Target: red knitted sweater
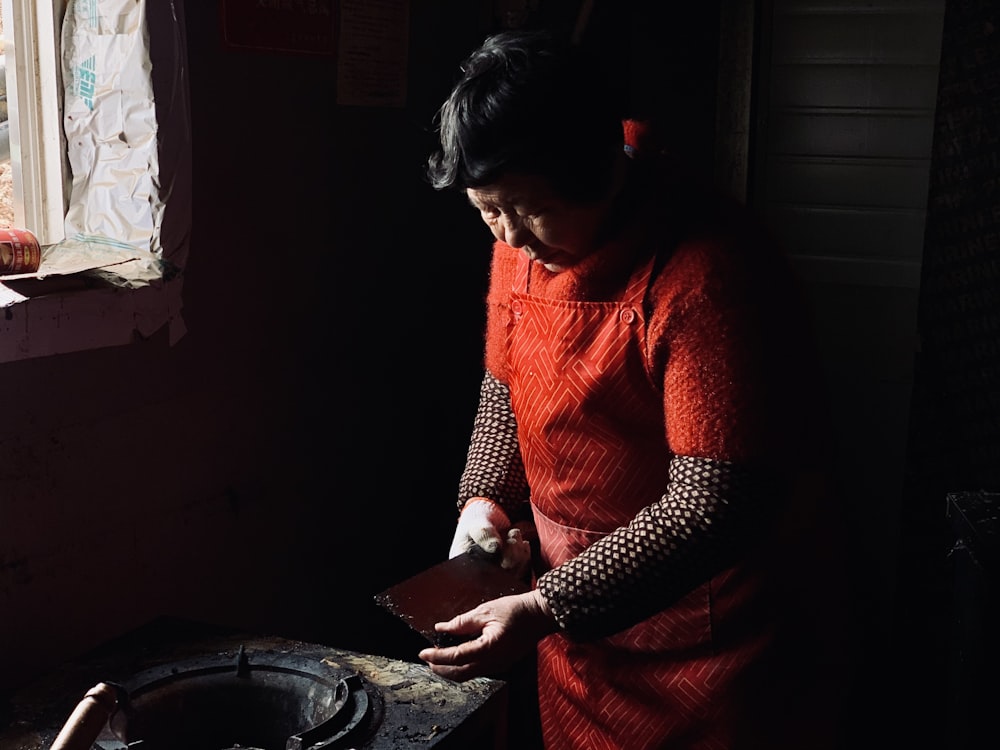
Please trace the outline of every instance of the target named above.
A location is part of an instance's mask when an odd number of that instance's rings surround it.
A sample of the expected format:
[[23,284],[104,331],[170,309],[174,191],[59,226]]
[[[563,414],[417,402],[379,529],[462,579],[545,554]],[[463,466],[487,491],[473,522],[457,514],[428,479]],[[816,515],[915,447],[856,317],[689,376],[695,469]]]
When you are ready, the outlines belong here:
[[[555,275],[534,264],[531,273],[531,294],[554,299],[579,300],[615,300],[622,294],[634,264],[651,253],[657,254],[657,271],[646,300],[648,327],[646,365],[653,382],[662,385],[664,420],[668,448],[675,454],[749,463],[783,464],[802,448],[816,449],[803,438],[813,407],[807,402],[814,385],[808,359],[804,357],[803,313],[782,254],[739,205],[730,205],[672,179],[669,169],[642,169],[631,178],[648,190],[638,206],[630,210],[614,240],[570,270]],[[494,247],[488,305],[486,368],[500,380],[506,382],[505,340],[509,301],[519,251],[497,241]]]

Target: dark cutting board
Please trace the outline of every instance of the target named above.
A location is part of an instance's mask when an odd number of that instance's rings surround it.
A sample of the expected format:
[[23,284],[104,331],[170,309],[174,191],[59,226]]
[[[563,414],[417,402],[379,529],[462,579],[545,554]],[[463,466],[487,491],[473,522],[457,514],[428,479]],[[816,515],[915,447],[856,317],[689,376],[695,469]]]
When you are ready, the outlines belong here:
[[375,595],[375,602],[399,618],[433,644],[439,646],[452,645],[463,640],[435,632],[434,625],[467,611],[486,601],[508,595],[523,593],[530,589],[528,584],[500,566],[496,561],[484,555],[465,553],[431,567]]

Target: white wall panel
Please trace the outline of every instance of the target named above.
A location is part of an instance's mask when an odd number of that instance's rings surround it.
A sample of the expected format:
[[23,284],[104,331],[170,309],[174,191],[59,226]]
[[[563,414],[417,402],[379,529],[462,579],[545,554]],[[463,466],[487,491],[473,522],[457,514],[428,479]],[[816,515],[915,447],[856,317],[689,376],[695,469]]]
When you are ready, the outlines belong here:
[[769,161],[767,178],[770,183],[769,204],[774,202],[810,206],[842,206],[895,209],[904,208],[925,208],[929,175],[927,166],[924,162],[884,159],[864,159],[776,156]]
[[853,13],[848,10],[784,13],[777,9],[774,17],[772,59],[775,64],[858,61],[874,64],[916,64],[937,63],[939,56],[942,13],[916,12]]
[[770,136],[776,144],[780,144],[780,155],[807,155],[912,159],[926,161],[931,148],[933,131],[928,113],[920,110],[871,112],[863,109],[848,111],[816,108],[811,110],[797,109],[776,110],[772,115],[769,127]]
[[883,208],[808,206],[797,204],[771,203],[767,220],[788,251],[796,255],[829,256],[839,255],[846,258],[861,259],[872,258],[905,260],[920,263],[925,217],[924,210],[902,208],[894,210]]
[[917,344],[917,310],[927,204],[944,0],[842,0],[826,2],[764,0],[761,53],[751,202],[792,258],[812,310],[829,390],[838,475],[843,484],[850,523],[850,546],[866,640],[872,650],[862,661],[872,666],[869,680],[858,686],[860,714],[881,699],[892,675],[879,675],[878,655],[891,636],[897,543],[914,357]]
[[[822,278],[825,263],[831,279],[854,279],[854,283],[883,285],[891,271],[884,266],[886,258],[920,264],[928,186],[944,1],[895,0],[875,3],[861,1],[817,2],[774,0],[766,30],[768,67],[762,86],[764,98],[758,123],[758,155],[753,201],[772,222],[794,258],[809,258],[810,274]],[[908,267],[898,283],[918,283],[919,276]],[[871,274],[866,273],[864,260],[872,261]]]
[[911,108],[925,112],[935,101],[938,73],[938,60],[924,64],[880,64],[832,63],[820,65],[777,65],[771,70],[770,103],[771,107],[828,107]]

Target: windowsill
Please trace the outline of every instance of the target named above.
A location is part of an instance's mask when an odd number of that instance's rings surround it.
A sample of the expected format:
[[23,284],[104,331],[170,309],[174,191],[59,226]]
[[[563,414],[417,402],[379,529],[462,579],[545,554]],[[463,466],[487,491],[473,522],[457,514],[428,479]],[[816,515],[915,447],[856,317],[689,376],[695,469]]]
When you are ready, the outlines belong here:
[[0,282],[0,363],[36,358],[79,351],[124,345],[151,336],[166,325],[171,346],[187,332],[181,314],[181,297],[182,275],[135,289],[118,287],[96,278],[76,275]]

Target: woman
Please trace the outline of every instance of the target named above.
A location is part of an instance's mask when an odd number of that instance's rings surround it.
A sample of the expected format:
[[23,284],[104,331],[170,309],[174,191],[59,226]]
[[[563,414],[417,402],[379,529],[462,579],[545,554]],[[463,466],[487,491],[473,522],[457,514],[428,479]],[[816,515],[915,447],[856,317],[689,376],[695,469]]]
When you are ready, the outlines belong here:
[[836,640],[816,632],[843,603],[824,562],[820,511],[831,506],[821,486],[823,420],[808,395],[817,388],[803,315],[781,254],[743,211],[701,191],[661,154],[644,153],[631,121],[625,123],[583,51],[540,32],[507,32],[490,38],[463,63],[461,77],[437,115],[441,148],[430,160],[428,173],[434,188],[463,190],[495,237],[489,289],[484,381],[460,491],[460,514],[451,555],[480,546],[512,564],[527,551],[526,528],[537,532],[533,591],[488,602],[437,627],[440,632],[471,638],[460,645],[419,652],[435,673],[459,680],[503,673],[537,648],[539,709],[546,749],[832,747],[836,690],[835,661],[823,651]]

